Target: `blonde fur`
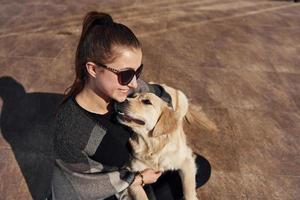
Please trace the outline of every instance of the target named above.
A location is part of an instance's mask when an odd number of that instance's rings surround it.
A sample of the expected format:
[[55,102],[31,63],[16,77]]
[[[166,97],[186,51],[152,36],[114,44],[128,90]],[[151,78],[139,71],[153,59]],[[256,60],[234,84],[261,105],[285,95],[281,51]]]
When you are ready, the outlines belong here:
[[[195,179],[196,171],[195,158],[192,151],[186,142],[186,136],[183,129],[184,120],[190,123],[199,123],[204,127],[211,129],[216,128],[213,123],[207,118],[203,112],[195,113],[189,107],[187,97],[180,91],[162,84],[162,86],[170,95],[172,99],[173,108],[168,107],[167,103],[155,95],[150,93],[142,93],[138,94],[133,98],[128,99],[128,104],[124,110],[125,115],[118,118],[120,122],[132,128],[136,135],[129,141],[133,150],[133,158],[131,165],[132,171],[142,171],[147,168],[151,168],[158,171],[175,170],[179,170],[183,185],[184,198],[187,200],[197,200]],[[142,187],[135,187],[131,186],[129,189],[130,196],[136,200],[147,200],[147,197]],[[144,120],[144,123],[136,123]],[[144,104],[146,100],[148,103]]]
[[209,119],[203,111],[201,107],[191,104],[190,103],[188,111],[184,119],[185,125],[190,126],[195,126],[196,128],[205,129],[209,131],[216,132],[218,131],[218,129],[215,123]]

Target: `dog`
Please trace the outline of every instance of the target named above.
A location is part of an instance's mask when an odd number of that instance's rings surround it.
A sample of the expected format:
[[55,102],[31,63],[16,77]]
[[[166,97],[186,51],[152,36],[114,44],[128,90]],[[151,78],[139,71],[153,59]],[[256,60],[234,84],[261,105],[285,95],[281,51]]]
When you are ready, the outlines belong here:
[[[128,140],[132,147],[133,153],[133,159],[130,167],[132,171],[142,171],[149,168],[159,171],[178,170],[182,181],[184,198],[187,200],[197,200],[195,177],[196,171],[195,156],[186,141],[186,136],[184,132],[183,125],[184,121],[191,123],[196,122],[201,123],[205,128],[216,129],[214,123],[207,118],[203,113],[199,115],[198,120],[194,120],[196,115],[189,112],[189,103],[185,94],[179,90],[169,87],[165,85],[161,85],[165,90],[171,96],[173,108],[159,97],[152,93],[138,93],[129,98],[119,106],[117,119],[122,124],[131,128],[135,135]],[[148,200],[146,193],[141,186],[131,186],[128,190],[130,197],[135,200]]]

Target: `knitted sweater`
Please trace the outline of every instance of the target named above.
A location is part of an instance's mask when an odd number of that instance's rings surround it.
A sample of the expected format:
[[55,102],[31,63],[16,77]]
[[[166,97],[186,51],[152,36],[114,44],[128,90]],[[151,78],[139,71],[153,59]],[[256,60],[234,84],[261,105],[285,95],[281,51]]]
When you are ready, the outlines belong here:
[[[56,200],[100,200],[108,197],[114,195],[119,199],[127,199],[128,197],[125,189],[134,181],[134,173],[129,171],[117,163],[126,163],[126,159],[120,162],[118,155],[122,150],[127,151],[126,146],[129,135],[124,130],[120,129],[121,125],[113,124],[108,125],[109,121],[97,120],[91,116],[73,100],[70,99],[61,106],[54,122],[55,137],[54,148],[56,153],[55,166],[52,181],[52,198]],[[138,88],[132,92],[152,92],[157,94],[163,98],[170,99],[168,94],[163,93],[160,87],[150,85],[142,81],[138,81]],[[115,146],[111,148],[104,148],[110,144]],[[124,156],[120,158],[124,159]]]

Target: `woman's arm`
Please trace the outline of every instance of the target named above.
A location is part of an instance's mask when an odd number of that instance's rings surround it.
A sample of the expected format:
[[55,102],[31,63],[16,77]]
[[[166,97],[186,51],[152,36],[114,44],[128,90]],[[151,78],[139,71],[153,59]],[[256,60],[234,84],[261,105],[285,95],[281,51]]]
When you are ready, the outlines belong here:
[[157,181],[161,174],[161,172],[157,172],[151,169],[147,169],[139,173],[130,172],[126,169],[122,169],[120,170],[106,167],[90,158],[80,151],[75,151],[71,146],[64,144],[64,150],[66,154],[71,153],[75,157],[81,158],[83,160],[72,163],[66,162],[60,159],[56,159],[56,161],[52,183],[52,187],[53,195],[58,199],[66,199],[73,196],[75,200],[77,196],[86,199],[105,198],[121,192],[131,185],[136,186],[153,183]]
[[137,186],[142,185],[155,183],[159,177],[160,177],[162,173],[161,172],[157,172],[151,169],[145,169],[144,171],[136,173],[134,180],[131,185],[133,186]]
[[72,113],[63,111],[63,116],[58,116],[55,125],[56,138],[54,144],[54,148],[56,152],[56,159],[52,182],[52,192],[56,199],[102,199],[116,194],[126,189],[134,180],[135,174],[126,169],[119,169],[115,167],[106,166],[101,163],[91,159],[87,152],[92,152],[97,147],[99,142],[101,142],[101,131],[98,130],[99,126],[96,126],[93,121],[85,118],[80,118],[80,113],[76,112],[73,107],[70,107]]

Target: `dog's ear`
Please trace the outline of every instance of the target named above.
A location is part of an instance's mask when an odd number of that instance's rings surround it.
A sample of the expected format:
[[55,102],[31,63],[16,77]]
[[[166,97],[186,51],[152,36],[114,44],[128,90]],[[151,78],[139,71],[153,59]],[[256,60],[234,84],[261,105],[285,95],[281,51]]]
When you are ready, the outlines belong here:
[[179,118],[183,118],[186,114],[188,110],[188,106],[189,104],[188,99],[185,94],[181,91],[167,86],[166,85],[162,85],[163,87],[170,96],[171,96],[173,108],[179,117]]
[[166,106],[163,110],[161,115],[155,127],[152,131],[152,137],[156,137],[162,135],[171,133],[176,130],[178,126],[179,120],[175,112],[169,108],[167,107]]

